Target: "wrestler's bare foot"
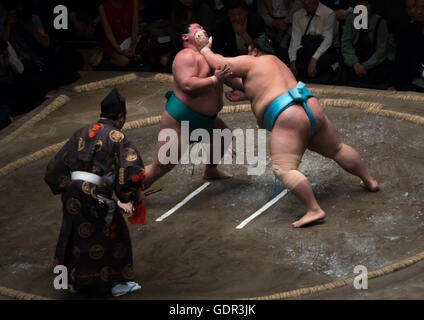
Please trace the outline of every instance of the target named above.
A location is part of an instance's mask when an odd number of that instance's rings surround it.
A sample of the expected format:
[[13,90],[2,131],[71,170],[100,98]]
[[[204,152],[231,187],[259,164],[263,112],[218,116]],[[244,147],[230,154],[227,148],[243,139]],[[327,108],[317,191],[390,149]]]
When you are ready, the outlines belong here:
[[361,186],[367,190],[371,192],[378,192],[380,189],[377,181],[373,179],[370,180],[366,182],[365,181],[361,181]]
[[299,220],[294,223],[293,222],[293,227],[298,228],[302,227],[313,222],[316,222],[324,219],[326,215],[324,211],[321,209],[317,210],[313,210],[309,211]]
[[206,180],[224,179],[228,179],[232,177],[233,175],[225,171],[214,168],[206,167],[204,171],[203,178]]

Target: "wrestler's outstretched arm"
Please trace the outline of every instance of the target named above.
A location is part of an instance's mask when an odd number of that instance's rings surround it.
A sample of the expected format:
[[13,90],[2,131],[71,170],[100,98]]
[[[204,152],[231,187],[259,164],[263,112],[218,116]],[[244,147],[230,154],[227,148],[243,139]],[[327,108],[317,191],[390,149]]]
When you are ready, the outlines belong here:
[[227,58],[229,57],[223,57],[222,55],[216,54],[207,46],[200,50],[201,53],[205,58],[208,63],[213,69],[217,69],[218,67],[226,65],[229,66],[230,71],[234,77],[238,77],[242,78],[246,77],[247,74],[255,62],[255,58],[247,55],[240,55],[242,56]]
[[174,77],[179,86],[184,92],[189,93],[195,93],[200,90],[202,90],[209,87],[213,87],[218,81],[223,81],[225,77],[229,72],[229,68],[224,69],[218,68],[215,71],[215,75],[210,77],[202,78],[197,76],[198,72],[198,68],[196,62],[194,53],[189,50],[182,50],[176,57],[173,66],[173,71]]

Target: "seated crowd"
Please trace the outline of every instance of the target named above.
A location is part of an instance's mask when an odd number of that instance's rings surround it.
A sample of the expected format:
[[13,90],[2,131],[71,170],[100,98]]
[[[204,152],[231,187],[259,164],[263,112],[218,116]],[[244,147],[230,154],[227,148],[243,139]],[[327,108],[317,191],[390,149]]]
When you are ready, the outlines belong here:
[[[248,46],[260,40],[263,44],[262,48],[278,57],[287,64],[295,75],[302,80],[338,85],[350,85],[392,90],[407,90],[424,92],[424,0],[206,0],[43,0],[0,0],[0,129],[10,123],[10,117],[27,112],[44,101],[47,92],[77,80],[85,60],[77,49],[91,45],[101,48],[91,60],[94,70],[109,70],[171,72],[172,62],[180,47],[178,36],[185,22],[198,22],[213,38],[213,50],[225,56],[236,56],[248,53]],[[55,30],[53,26],[53,7],[62,3],[69,9],[69,30]],[[368,28],[360,29],[355,27],[356,15],[354,8],[360,5],[366,7]],[[19,94],[24,89],[25,95]]]

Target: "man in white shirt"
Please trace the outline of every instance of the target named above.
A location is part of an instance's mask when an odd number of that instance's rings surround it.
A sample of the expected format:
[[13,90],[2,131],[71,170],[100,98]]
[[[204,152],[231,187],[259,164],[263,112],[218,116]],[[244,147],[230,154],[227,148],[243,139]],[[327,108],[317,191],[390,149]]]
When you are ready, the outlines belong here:
[[303,8],[296,12],[293,17],[292,37],[289,49],[290,68],[295,75],[314,77],[331,70],[331,66],[337,61],[337,54],[333,46],[336,22],[336,17],[334,11],[320,3],[320,0],[302,0]]

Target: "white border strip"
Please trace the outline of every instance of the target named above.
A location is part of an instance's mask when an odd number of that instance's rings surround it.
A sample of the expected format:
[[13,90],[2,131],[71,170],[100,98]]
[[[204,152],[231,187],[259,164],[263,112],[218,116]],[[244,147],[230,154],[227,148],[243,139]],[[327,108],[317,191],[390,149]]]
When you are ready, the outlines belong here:
[[210,182],[206,182],[200,187],[194,191],[183,200],[174,207],[168,211],[160,217],[155,220],[158,222],[162,221],[175,212],[189,201],[198,194],[202,191],[208,186],[210,185]]
[[286,188],[285,190],[280,193],[280,194],[270,201],[265,205],[236,227],[236,229],[240,229],[244,228],[247,224],[260,215],[273,205],[282,198],[288,193],[288,190]]

